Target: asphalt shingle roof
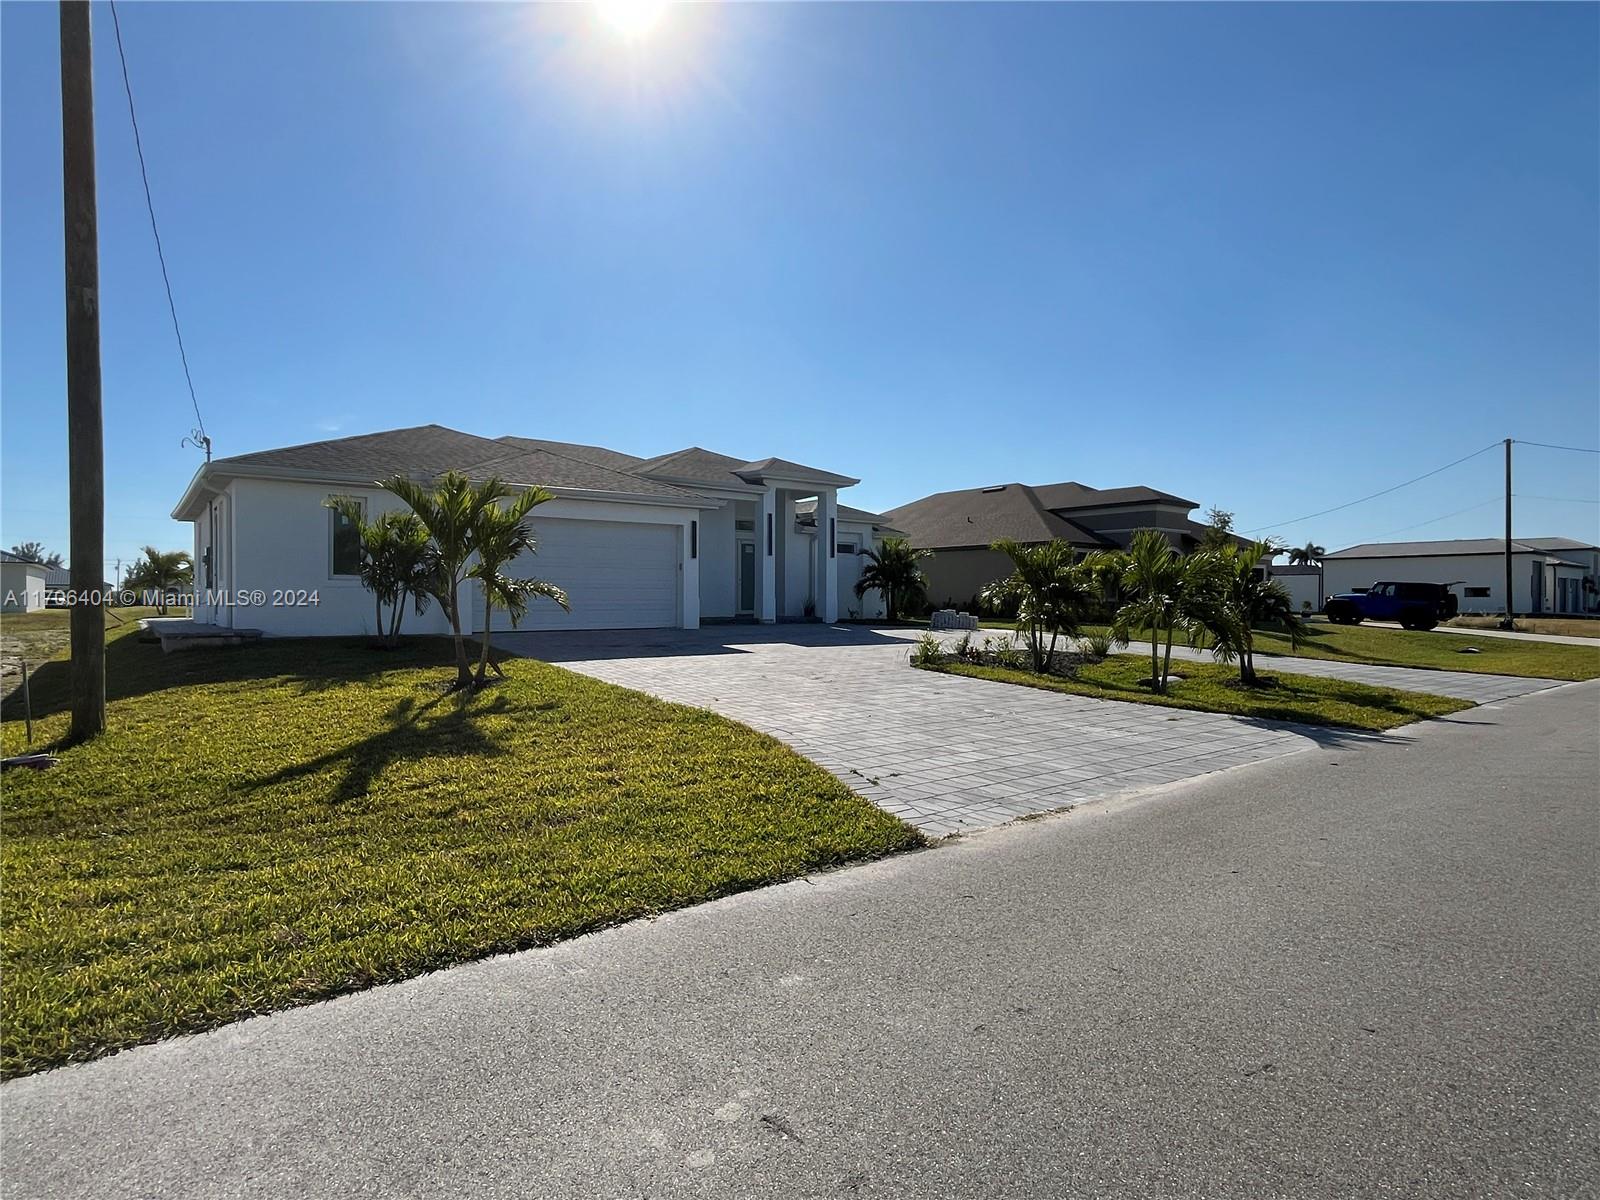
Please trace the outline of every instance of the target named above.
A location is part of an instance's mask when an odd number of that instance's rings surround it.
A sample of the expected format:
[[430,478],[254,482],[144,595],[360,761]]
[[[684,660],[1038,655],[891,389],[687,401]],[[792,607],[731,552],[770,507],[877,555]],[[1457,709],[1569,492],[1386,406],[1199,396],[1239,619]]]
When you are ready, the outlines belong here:
[[506,454],[506,447],[497,441],[453,430],[436,424],[352,436],[245,454],[216,460],[214,466],[278,467],[290,470],[325,470],[338,475],[359,475],[382,479],[398,474],[437,474]]
[[297,445],[218,459],[213,468],[248,467],[327,473],[340,477],[366,477],[377,481],[396,475],[436,475],[454,469],[480,479],[495,475],[513,483],[667,499],[705,499],[667,479],[746,488],[751,485],[737,474],[784,468],[847,481],[847,477],[816,471],[774,458],[755,463],[692,447],[648,460],[598,446],[513,436],[489,439],[432,424]]
[[38,560],[21,557],[4,550],[0,550],[0,561],[8,563],[16,563],[43,566]]
[[689,447],[684,449],[649,459],[635,465],[633,470],[639,474],[697,481],[715,485],[749,487],[748,482],[737,475],[738,470],[746,466],[746,461],[695,447]]
[[505,445],[497,445],[502,452],[499,456],[458,468],[473,478],[499,477],[509,483],[639,496],[652,496],[678,500],[701,499],[690,491],[636,474],[616,470],[591,462],[540,449],[513,450],[507,455]]
[[495,440],[507,445],[521,449],[542,450],[593,463],[613,470],[632,471],[646,460],[637,456],[597,446],[507,435]]
[[984,488],[939,493],[883,513],[883,518],[905,532],[915,545],[931,548],[986,546],[1004,537],[1029,544],[1061,539],[1080,546],[1106,546],[1112,544],[1099,535],[1070,520],[1057,515],[1041,504],[1034,488],[1014,483]]
[[1117,505],[1160,502],[1181,504],[1191,509],[1197,506],[1196,502],[1157,489],[1141,486],[1106,489],[1098,489],[1073,481],[1063,483],[1035,486],[1033,490],[1044,507],[1055,510],[1078,508],[1093,508]]

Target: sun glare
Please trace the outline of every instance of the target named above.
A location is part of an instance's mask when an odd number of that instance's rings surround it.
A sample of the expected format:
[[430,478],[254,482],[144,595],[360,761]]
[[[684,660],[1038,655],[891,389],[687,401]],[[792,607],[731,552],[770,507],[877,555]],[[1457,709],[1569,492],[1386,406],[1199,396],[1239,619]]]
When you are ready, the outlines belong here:
[[649,35],[660,23],[669,5],[662,0],[596,0],[595,8],[600,20],[622,38],[631,41],[639,40]]

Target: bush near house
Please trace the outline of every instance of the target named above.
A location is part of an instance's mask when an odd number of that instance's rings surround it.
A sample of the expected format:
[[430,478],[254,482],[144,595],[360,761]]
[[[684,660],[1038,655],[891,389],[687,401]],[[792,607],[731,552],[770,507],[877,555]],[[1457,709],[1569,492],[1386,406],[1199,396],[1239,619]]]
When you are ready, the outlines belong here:
[[[265,642],[248,647],[164,656],[125,625],[108,642],[108,733],[63,753],[56,769],[6,773],[0,1052],[0,1074],[17,1075],[501,952],[529,947],[840,863],[921,845],[921,837],[773,739],[707,712],[670,704],[530,660],[511,660],[487,688],[447,692],[452,640],[427,638],[385,655],[339,640]],[[66,668],[59,659],[38,671],[33,690],[37,743],[66,731]],[[5,753],[23,749],[20,708],[4,706]]]

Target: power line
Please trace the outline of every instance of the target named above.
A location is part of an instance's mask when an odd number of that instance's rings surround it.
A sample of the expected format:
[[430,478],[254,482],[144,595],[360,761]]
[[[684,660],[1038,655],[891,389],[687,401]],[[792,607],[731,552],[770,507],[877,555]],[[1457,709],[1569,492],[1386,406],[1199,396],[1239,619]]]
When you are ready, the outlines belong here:
[[1551,444],[1513,439],[1514,444],[1532,446],[1551,449],[1593,454],[1600,454],[1600,449]]
[[205,428],[198,404],[177,315],[167,266],[157,223],[131,87],[115,0],[111,0],[109,7],[111,12],[134,138],[148,212],[175,335],[184,373],[200,434],[205,438]]
[[1536,500],[1540,501],[1582,503],[1589,504],[1600,504],[1600,499],[1591,498],[1549,496],[1518,493],[1513,493],[1513,498],[1518,499]]
[[1391,493],[1431,477],[1489,451],[1503,446],[1503,441],[1496,441],[1463,457],[1404,482],[1349,502],[1287,521],[1275,522],[1240,531],[1245,534],[1286,525],[1291,525],[1346,509]]
[[1394,534],[1420,528],[1494,504],[1500,503],[1504,497],[1496,496],[1446,514],[1407,526],[1389,530],[1372,536],[1376,538],[1390,537]]

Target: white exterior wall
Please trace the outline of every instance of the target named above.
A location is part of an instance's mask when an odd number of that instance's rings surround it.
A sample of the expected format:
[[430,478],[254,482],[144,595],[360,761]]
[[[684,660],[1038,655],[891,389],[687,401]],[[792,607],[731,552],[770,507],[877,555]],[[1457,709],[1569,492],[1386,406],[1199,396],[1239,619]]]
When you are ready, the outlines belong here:
[[[356,578],[331,576],[331,515],[324,502],[333,494],[364,500],[368,519],[385,512],[405,510],[403,503],[382,489],[277,480],[236,479],[227,488],[232,553],[219,553],[226,588],[236,597],[255,590],[266,594],[269,602],[278,591],[316,592],[316,605],[238,605],[230,612],[196,613],[197,618],[259,630],[269,636],[343,636],[375,634],[376,615],[373,597]],[[530,516],[536,535],[543,520],[562,519],[673,525],[680,553],[678,623],[690,629],[698,626],[700,615],[698,559],[685,564],[689,522],[705,515],[692,509],[591,500],[556,499],[536,508]],[[408,610],[402,633],[447,635],[449,624],[436,603],[421,617]],[[470,582],[461,595],[469,631],[481,622],[481,597]],[[204,552],[208,517],[196,521],[196,552]],[[575,612],[569,627],[581,625],[581,614]],[[536,555],[530,573],[540,574]]]
[[1321,594],[1321,581],[1318,575],[1314,573],[1287,572],[1279,573],[1269,569],[1269,577],[1275,582],[1283,586],[1290,596],[1295,609],[1303,613],[1308,605],[1311,612],[1320,611],[1323,601]]
[[882,596],[877,591],[870,591],[860,598],[855,595],[854,586],[866,561],[864,551],[881,547],[881,538],[875,540],[871,524],[847,521],[841,518],[838,522],[838,541],[855,541],[864,553],[850,555],[840,554],[837,558],[837,579],[838,611],[840,619],[883,620],[886,616],[886,607]]
[[[1503,556],[1493,555],[1464,555],[1391,558],[1335,558],[1324,561],[1326,596],[1349,592],[1383,581],[1444,583],[1463,582],[1452,589],[1459,598],[1459,612],[1497,614],[1505,611]],[[1533,612],[1533,573],[1549,554],[1517,553],[1513,555],[1513,606],[1515,612]],[[1540,611],[1555,612],[1558,595],[1549,584],[1560,575],[1582,575],[1571,568],[1558,568],[1547,573]],[[1468,597],[1466,588],[1487,587],[1489,595]]]
[[736,505],[731,502],[717,510],[700,510],[699,562],[700,604],[702,620],[730,620],[735,617],[737,605],[737,564],[735,531]]
[[44,609],[45,569],[37,564],[22,562],[7,562],[0,565],[0,613],[25,613]]

